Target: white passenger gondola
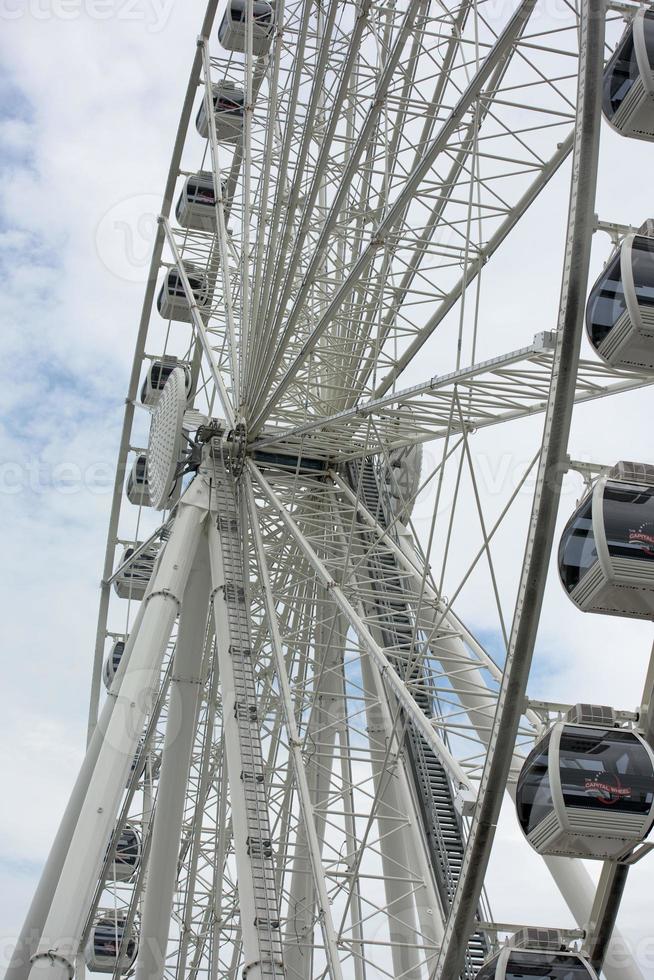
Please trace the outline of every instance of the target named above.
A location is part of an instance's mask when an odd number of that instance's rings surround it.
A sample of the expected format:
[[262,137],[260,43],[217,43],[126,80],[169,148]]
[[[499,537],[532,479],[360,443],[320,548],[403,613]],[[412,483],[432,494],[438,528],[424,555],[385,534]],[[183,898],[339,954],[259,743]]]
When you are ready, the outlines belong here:
[[586,329],[591,344],[600,356],[613,367],[654,372],[654,220],[648,220],[637,233],[627,235],[609,261],[591,290],[586,310]]
[[581,610],[628,617],[654,619],[654,466],[622,462],[603,474],[580,504],[563,532],[559,548],[558,562],[561,581],[570,598]]
[[[226,50],[244,53],[246,49],[246,28],[247,6],[246,0],[228,0],[222,21],[219,28],[218,37],[219,41]],[[254,55],[259,56],[268,53],[275,31],[275,17],[272,5],[264,0],[250,0],[252,11],[252,50]]]
[[111,909],[100,910],[90,931],[84,954],[86,965],[91,972],[125,974],[133,964],[137,953],[137,941],[134,934],[125,937],[126,921],[124,914]]
[[[191,309],[188,302],[181,277],[176,267],[170,267],[167,271],[157,299],[157,308],[163,318],[186,322],[192,322]],[[206,272],[189,262],[183,262],[195,303],[201,312],[208,311],[210,303],[210,291]]]
[[141,858],[141,837],[135,827],[128,824],[123,827],[117,842],[114,857],[109,868],[109,881],[127,882],[132,881],[138,870]]
[[177,357],[169,355],[165,355],[152,361],[149,366],[141,388],[141,403],[147,406],[154,407],[158,403],[166,383],[170,375],[177,366],[182,367],[186,373],[186,386],[189,393],[191,389],[191,371],[189,365],[179,361]]
[[573,950],[567,949],[557,930],[534,929],[528,928],[515,935],[502,949],[491,956],[482,966],[475,980],[558,980],[597,980],[597,975],[585,957]]
[[106,689],[110,690],[112,684],[124,653],[126,642],[122,639],[115,639],[104,665],[103,672],[103,679]]
[[[114,581],[114,588],[119,597],[137,600],[143,599],[153,572],[154,565],[157,555],[157,546],[152,546],[142,553],[138,557],[121,569]],[[136,549],[130,545],[124,549],[120,560],[119,567],[128,562]],[[140,547],[140,542],[136,547]]]
[[[216,129],[216,137],[219,142],[237,142],[241,137],[243,129],[244,111],[244,92],[228,79],[224,79],[212,85],[212,92]],[[196,128],[201,137],[207,139],[209,135],[208,119],[206,109],[206,100],[203,96],[196,118]]]
[[537,743],[524,764],[517,785],[516,805],[519,822],[530,844],[539,854],[567,856],[602,860],[623,858],[647,837],[654,821],[654,753],[638,732],[615,726],[614,712],[609,708],[577,704],[564,720],[557,722]]
[[647,140],[654,140],[654,12],[641,8],[626,29],[604,72],[602,105],[604,114],[611,126],[625,136]]
[[147,458],[146,454],[142,453],[136,456],[127,480],[126,493],[128,499],[132,504],[144,506],[150,506],[149,489],[147,475]]
[[[176,217],[179,225],[185,228],[202,231],[214,234],[216,230],[216,199],[214,191],[213,176],[210,172],[200,171],[187,177],[182,188],[176,207]],[[222,180],[222,195],[225,196],[226,182]]]

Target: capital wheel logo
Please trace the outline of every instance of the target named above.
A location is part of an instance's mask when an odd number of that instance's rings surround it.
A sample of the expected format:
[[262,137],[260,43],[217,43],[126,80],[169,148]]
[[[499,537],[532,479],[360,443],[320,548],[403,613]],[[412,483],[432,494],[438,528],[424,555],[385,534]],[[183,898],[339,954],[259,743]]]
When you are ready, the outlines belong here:
[[617,773],[597,773],[596,776],[586,778],[584,785],[585,793],[603,805],[610,806],[614,805],[621,800],[631,797],[632,793],[631,787],[623,787]]
[[649,557],[654,557],[654,522],[648,521],[642,523],[638,529],[629,529],[629,543],[634,544],[645,554]]

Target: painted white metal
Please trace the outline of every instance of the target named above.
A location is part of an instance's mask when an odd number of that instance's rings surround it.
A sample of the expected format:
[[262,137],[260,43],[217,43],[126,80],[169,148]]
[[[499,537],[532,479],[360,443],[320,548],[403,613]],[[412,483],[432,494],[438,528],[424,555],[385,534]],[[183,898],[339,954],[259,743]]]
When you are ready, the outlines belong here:
[[[287,676],[273,595],[261,536],[257,521],[256,507],[249,472],[246,476],[249,514],[263,582],[266,605],[278,679],[281,689],[284,708],[284,718],[288,734],[298,792],[312,875],[318,898],[318,918],[323,930],[329,973],[333,980],[342,980],[343,974],[341,969],[337,939],[321,862],[321,845],[316,827],[314,807],[301,750],[301,743],[295,718],[293,700]],[[291,964],[287,962],[287,969],[291,970]]]
[[[179,745],[155,730],[144,795],[144,863],[131,892],[113,895],[132,923],[139,908],[159,954],[168,946],[168,961],[141,948],[136,972],[167,979],[282,973],[314,980],[319,973],[368,980],[379,971],[423,979],[445,931],[402,754],[400,718],[410,717],[452,777],[467,813],[472,808],[497,701],[482,679],[502,673],[440,595],[401,529],[380,530],[340,477],[305,479],[302,463],[339,465],[377,453],[381,461],[437,435],[447,441],[469,430],[544,411],[555,359],[545,346],[494,358],[488,368],[457,357],[455,371],[393,395],[389,387],[469,286],[570,152],[574,108],[562,78],[539,67],[540,50],[576,71],[576,23],[522,40],[530,3],[522,4],[496,49],[474,1],[440,7],[418,0],[392,4],[277,0],[272,54],[257,58],[252,10],[248,10],[235,56],[211,58],[207,41],[215,4],[208,11],[183,112],[187,122],[203,68],[205,126],[216,207],[209,228],[159,226],[128,404],[120,465],[124,467],[145,347],[147,322],[164,243],[170,250],[188,315],[172,325],[165,344],[151,336],[152,350],[190,365],[195,419],[224,415],[231,436],[221,444],[220,479],[208,467],[194,483],[199,508],[210,512],[217,647],[211,685]],[[375,588],[350,528],[356,514],[401,564],[405,601],[448,683],[455,689],[475,758],[452,749],[458,722],[421,712],[412,684],[399,678],[383,645],[384,608],[370,599]],[[245,604],[238,617],[255,657],[251,708],[262,711],[259,739],[270,821],[270,868],[285,926],[262,957],[262,934],[253,917],[257,879],[244,829],[249,815],[241,781],[244,732],[234,717],[234,605],[241,587]],[[504,127],[503,110],[528,112],[518,149],[495,157],[504,190],[515,171],[530,175],[485,224],[497,186],[481,170],[497,147],[479,136],[486,116]],[[210,102],[218,77],[244,90],[243,137],[224,147]],[[560,110],[518,105],[501,87],[516,49]],[[578,921],[585,922],[593,899],[593,886],[576,864],[548,862]],[[585,364],[576,395],[585,401],[650,382]],[[93,835],[82,788],[58,852],[85,847],[91,858],[103,844]],[[114,565],[120,503],[114,499],[95,658],[104,654],[110,584],[126,570]],[[182,658],[187,623],[209,594],[206,586],[185,593],[177,650]],[[207,478],[230,484],[235,495],[227,513],[208,498]],[[33,971],[69,974],[74,952],[48,961],[44,947]],[[186,271],[191,265],[207,277],[212,301],[198,305]],[[134,644],[155,596],[142,601],[136,620],[115,627]],[[169,213],[184,140],[180,133],[162,212]],[[365,860],[374,825],[381,871],[376,878]],[[46,877],[44,918],[61,874],[53,864]],[[364,705],[352,708],[352,672],[361,670]],[[424,157],[440,146],[448,162],[439,176]],[[171,703],[194,699],[178,678],[172,680]],[[237,545],[243,565],[231,580],[224,568]],[[407,823],[394,833],[392,817],[404,807]],[[548,130],[558,126],[554,147],[542,153]],[[440,240],[442,231],[466,238],[461,246]],[[249,526],[238,498],[247,483]],[[237,474],[250,454],[265,475],[248,463],[244,481]],[[359,791],[362,770],[373,788],[367,797]],[[153,835],[146,830],[152,802],[157,813]],[[542,709],[525,716],[533,728],[542,722]],[[180,805],[187,814],[178,853]],[[330,676],[315,678],[321,656]],[[331,853],[333,834],[340,834],[341,852]],[[266,416],[270,429],[251,440]],[[204,740],[185,750],[194,732]],[[53,904],[62,922],[61,893]],[[95,723],[96,680],[90,719]],[[628,968],[619,980],[639,976]]]
[[186,500],[180,504],[173,531],[161,559],[151,591],[144,601],[145,610],[120,687],[120,692],[108,722],[79,815],[74,837],[63,865],[38,947],[32,959],[31,980],[47,975],[51,980],[64,980],[73,976],[83,923],[116,817],[119,802],[141,734],[153,691],[156,687],[162,659],[181,601],[185,584],[193,562],[205,513],[197,501],[197,487],[193,486]]
[[176,878],[186,790],[203,680],[202,672],[209,605],[210,581],[207,542],[203,533],[187,582],[181,608],[172,672],[170,697],[149,860],[149,871],[144,892],[139,945],[135,973],[137,980],[157,980],[163,976]]
[[461,872],[434,976],[435,980],[447,980],[463,966],[466,940],[472,931],[475,909],[482,889],[503,796],[503,789],[509,774],[539,620],[555,526],[572,413],[590,258],[590,232],[593,222],[599,145],[600,113],[600,81],[602,69],[605,23],[592,4],[585,0],[581,5],[580,68],[573,168],[573,192],[570,203],[565,259],[558,322],[559,328],[535,494],[516,607],[494,722]]
[[[239,891],[240,923],[244,962],[243,971],[249,980],[283,976],[284,972],[280,937],[279,906],[272,871],[272,851],[252,669],[249,631],[244,625],[247,621],[241,609],[245,602],[245,586],[239,554],[242,544],[229,522],[238,518],[232,489],[217,464],[215,470],[216,512],[224,527],[222,535],[212,519],[208,527],[216,643],[223,708],[223,725]],[[225,537],[229,542],[226,548],[223,544]]]
[[150,498],[155,509],[160,510],[167,508],[179,465],[182,446],[182,433],[184,417],[187,401],[186,378],[184,370],[180,367],[175,367],[166,383],[152,415],[147,456],[147,478]]
[[402,706],[407,712],[438,758],[451,774],[457,784],[472,791],[472,785],[468,776],[437,734],[409,691],[399,678],[382,649],[373,637],[360,616],[353,607],[312,548],[293,519],[288,513],[270,485],[255,465],[248,462],[253,476],[294,536],[323,585],[343,612],[381,672],[384,678]]

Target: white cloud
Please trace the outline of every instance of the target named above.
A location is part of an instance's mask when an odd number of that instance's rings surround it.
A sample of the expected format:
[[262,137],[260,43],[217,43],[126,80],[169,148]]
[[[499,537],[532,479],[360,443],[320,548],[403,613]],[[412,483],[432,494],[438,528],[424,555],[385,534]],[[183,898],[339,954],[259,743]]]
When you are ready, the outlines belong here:
[[[0,102],[3,180],[0,186],[0,253],[4,367],[0,388],[2,471],[4,532],[2,737],[5,750],[1,779],[12,788],[12,803],[0,819],[1,935],[16,933],[68,792],[83,744],[97,595],[109,501],[102,475],[113,463],[142,291],[141,276],[123,268],[120,246],[105,230],[118,220],[135,229],[131,245],[139,265],[152,229],[147,218],[161,193],[200,16],[198,5],[143,0],[131,18],[122,2],[48,5],[16,2],[7,6],[21,15],[4,22],[0,45],[8,93]],[[562,701],[595,700],[630,708],[639,702],[651,637],[648,625],[579,614],[561,592],[552,569],[535,663],[534,694]],[[490,298],[478,356],[490,356],[529,342],[535,333],[555,327],[568,171],[561,172],[483,279]],[[564,924],[570,920],[560,898],[518,834],[508,811],[501,825],[491,881],[495,912],[505,918]],[[572,456],[612,463],[617,458],[651,459],[651,395],[647,392],[577,409],[571,449]],[[653,212],[650,145],[622,141],[605,127],[597,210],[603,218],[638,223]],[[534,453],[540,423],[537,419],[478,434],[473,441],[474,455],[487,454],[479,470],[492,482],[484,500],[490,514],[501,508],[510,480]],[[530,501],[521,494],[513,518],[493,545],[503,597],[514,594]],[[632,872],[619,925],[636,942],[649,937],[649,863],[647,859]],[[486,575],[479,573],[462,593],[458,609],[476,630],[497,633],[498,622]],[[444,581],[452,588],[481,539],[468,487],[460,531],[461,552],[451,551]],[[566,518],[582,485],[571,476],[561,515]],[[592,273],[596,274],[608,252],[606,239],[596,241]],[[428,356],[402,379],[407,384],[423,378]],[[425,534],[429,512],[426,502],[417,515],[418,528]],[[626,159],[632,180],[616,181]],[[504,618],[510,624],[510,602],[505,601]],[[561,220],[550,220],[553,203]],[[520,283],[514,273],[519,256]]]

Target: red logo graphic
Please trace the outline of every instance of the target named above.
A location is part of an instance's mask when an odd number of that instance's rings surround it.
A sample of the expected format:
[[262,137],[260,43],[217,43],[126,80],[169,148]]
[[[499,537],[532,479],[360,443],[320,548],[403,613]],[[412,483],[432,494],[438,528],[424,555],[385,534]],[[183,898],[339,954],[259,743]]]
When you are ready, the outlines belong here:
[[652,522],[645,522],[637,529],[629,529],[629,542],[638,545],[643,552],[650,556],[654,556],[654,530]]
[[[590,778],[586,778],[584,785],[585,792],[589,795],[593,796],[601,803],[605,805],[613,805],[622,799],[631,797],[632,791],[630,787],[622,787],[617,775],[604,774],[602,777]],[[614,780],[614,783],[607,781],[610,779]]]

